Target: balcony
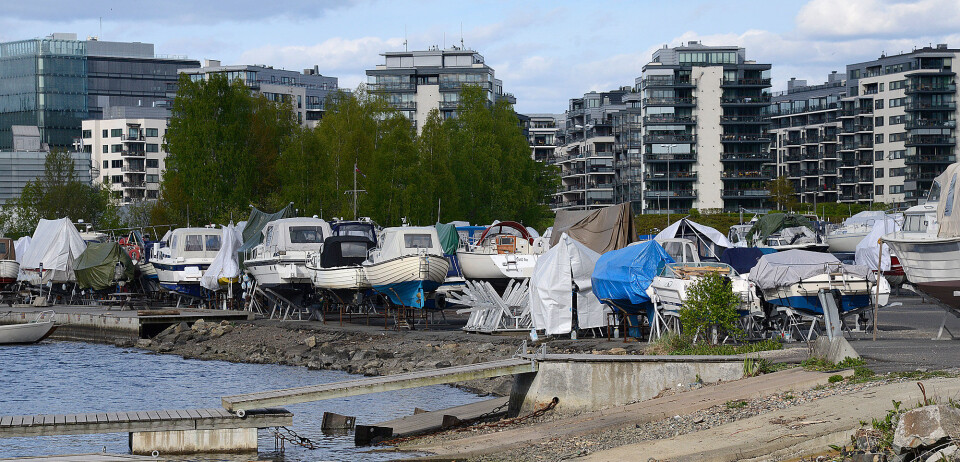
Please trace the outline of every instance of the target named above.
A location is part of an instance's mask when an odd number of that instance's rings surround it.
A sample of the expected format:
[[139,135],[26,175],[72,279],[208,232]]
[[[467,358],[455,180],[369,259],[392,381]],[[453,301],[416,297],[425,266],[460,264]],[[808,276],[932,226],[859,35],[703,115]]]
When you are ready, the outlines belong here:
[[672,77],[659,78],[650,76],[641,80],[641,88],[654,87],[692,87],[695,85],[689,77],[679,78]]
[[806,152],[802,154],[802,159],[805,160],[819,160],[820,156],[818,152],[814,151],[815,152]]
[[721,86],[725,87],[738,86],[761,87],[767,87],[771,86],[771,78],[739,78],[741,79],[722,80]]
[[763,142],[768,143],[772,140],[768,135],[748,134],[741,135],[721,135],[721,142],[726,143],[750,143]]
[[650,181],[695,181],[697,178],[697,172],[672,172],[668,174],[665,172],[655,172],[653,173],[645,173],[644,178]]
[[854,127],[854,131],[857,132],[871,132],[874,128],[873,124],[855,124]]
[[129,182],[125,181],[121,183],[122,188],[144,189],[146,188],[146,183],[144,182]]
[[863,140],[855,143],[855,148],[859,150],[868,149],[873,149],[875,143],[871,140]]
[[721,105],[736,106],[734,105],[750,106],[759,105],[766,106],[770,104],[772,98],[768,95],[762,95],[764,96],[750,97],[735,97],[721,98]]
[[911,130],[912,129],[954,129],[957,125],[955,120],[918,119],[912,119],[905,122],[905,129]]
[[938,83],[934,84],[930,83],[921,83],[909,82],[905,90],[906,94],[919,93],[955,93],[957,88],[956,84],[948,83]]
[[768,151],[758,151],[754,152],[724,153],[721,156],[721,161],[741,161],[764,162],[772,162],[773,160],[772,154]]
[[694,106],[697,98],[689,97],[663,97],[661,98],[643,98],[643,106]]
[[687,125],[696,123],[696,117],[692,116],[680,117],[673,115],[655,115],[653,116],[645,116],[643,119],[643,123],[648,125],[667,124],[680,124]]
[[721,116],[720,121],[721,124],[769,124],[771,120],[767,117],[763,116],[751,116],[731,115],[729,116]]
[[402,83],[371,83],[367,84],[368,91],[373,92],[396,91],[412,91],[416,89],[416,84],[409,82]]
[[441,101],[439,104],[440,109],[449,110],[454,110],[458,108],[459,106],[459,101]]
[[904,159],[906,164],[947,164],[956,162],[956,155],[906,155]]
[[417,103],[414,101],[393,101],[388,104],[399,110],[413,110],[415,111],[417,107]]
[[950,101],[945,102],[941,101],[940,102],[922,101],[909,101],[905,106],[905,111],[952,111],[956,109],[956,102]]
[[730,189],[724,188],[721,193],[723,198],[752,198],[761,199],[769,197],[769,189]]
[[123,149],[125,150],[121,150],[121,155],[125,157],[141,157],[145,156],[146,152],[141,150],[137,150]]
[[838,118],[842,118],[853,117],[855,116],[857,112],[856,109],[852,108],[843,108],[845,109],[841,109],[838,113]]
[[857,176],[855,175],[843,175],[838,178],[838,183],[843,184],[855,184],[857,181]]
[[817,136],[807,136],[801,140],[803,145],[804,144],[817,144],[821,141],[821,137]]
[[784,156],[783,157],[783,161],[786,162],[798,162],[802,159],[800,155],[786,155]]
[[122,167],[122,172],[127,173],[145,173],[145,167],[142,165],[132,165],[126,162]]
[[956,138],[948,136],[938,135],[909,135],[906,140],[905,146],[952,146],[956,145]]
[[132,136],[128,133],[121,134],[121,140],[125,142],[145,142],[145,139],[142,131],[137,134]]
[[689,199],[696,198],[696,189],[676,189],[674,190],[646,190],[643,196],[647,199],[663,199],[670,198]]
[[783,146],[797,146],[801,145],[801,139],[799,138],[788,138],[783,140]]
[[760,171],[723,171],[720,178],[727,180],[768,180],[772,179],[772,175],[766,172]]
[[648,153],[644,155],[644,160],[649,163],[670,162],[696,162],[696,154],[656,154]]
[[840,193],[837,198],[841,201],[854,201],[858,199],[858,195],[854,193]]
[[692,143],[696,142],[696,135],[692,134],[675,134],[671,135],[643,135],[643,142],[646,144],[659,144],[682,143]]
[[869,107],[863,107],[857,108],[856,112],[858,115],[871,114],[873,113],[873,107],[871,106]]

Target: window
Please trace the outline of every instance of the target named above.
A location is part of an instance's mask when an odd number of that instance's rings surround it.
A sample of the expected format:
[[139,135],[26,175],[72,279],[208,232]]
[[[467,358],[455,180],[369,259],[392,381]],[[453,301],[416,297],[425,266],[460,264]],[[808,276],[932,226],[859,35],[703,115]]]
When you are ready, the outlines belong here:
[[121,160],[112,160],[111,163],[111,167],[114,168],[122,168],[123,164],[123,161]]
[[889,90],[894,91],[892,90],[897,90],[905,88],[906,84],[906,80],[897,80],[899,81],[894,81],[890,82],[889,86]]
[[895,125],[904,124],[904,116],[900,115],[901,116],[889,116],[889,125]]
[[102,148],[102,153],[106,154],[107,152],[108,154],[108,149],[109,149],[108,145],[103,145]]
[[87,139],[92,138],[92,130],[82,130],[82,138]]
[[219,251],[221,246],[221,235],[206,235],[206,241],[205,246],[207,251]]
[[185,240],[184,251],[203,251],[203,243],[201,235],[187,235]]
[[156,153],[154,152],[159,152],[159,145],[157,144],[153,144],[147,143],[146,146],[146,152],[151,152]]
[[954,199],[957,179],[958,174],[955,173],[952,178],[949,187],[947,195],[945,201],[945,207],[943,213],[944,217],[950,216],[952,213]]
[[103,160],[102,163],[103,168],[105,169],[109,168],[109,161],[107,160]]
[[884,193],[884,186],[882,185],[875,185],[875,194],[878,195],[883,195]]
[[875,117],[874,125],[878,127],[884,125],[884,118],[882,117]]
[[367,244],[360,242],[342,242],[340,244],[341,256],[345,258],[365,258],[367,255]]
[[876,134],[875,137],[875,141],[874,141],[876,144],[880,144],[884,142],[884,134],[880,133],[882,134]]
[[884,168],[875,168],[875,178],[883,178],[884,176]]
[[102,138],[106,138],[110,135],[107,134],[109,133],[107,129],[103,129],[102,132]]
[[304,243],[322,243],[324,238],[321,226],[293,226],[289,228],[290,238],[290,242],[295,244]]
[[117,153],[122,152],[122,144],[113,144],[115,145],[111,145],[111,152],[113,153]]
[[146,193],[146,197],[149,199],[157,199],[158,197],[158,191],[156,190],[147,190]]
[[906,172],[906,168],[904,167],[900,167],[902,168],[891,168],[889,174],[890,177],[896,177],[905,176]]
[[876,100],[875,101],[875,109],[883,109],[884,107],[884,100],[882,99],[878,99]]
[[902,132],[898,133],[894,133],[890,134],[889,139],[890,142],[904,141],[906,138],[906,132]]
[[148,174],[146,175],[145,176],[145,181],[148,183],[159,183],[159,175],[155,174]]
[[158,129],[156,128],[146,128],[145,131],[145,136],[148,137],[158,137]]
[[889,159],[892,160],[903,159],[905,156],[905,150],[897,150],[893,151],[890,151],[890,154]]
[[876,161],[880,161],[884,160],[884,151],[875,151],[875,159]]
[[894,98],[889,100],[889,107],[891,108],[904,106],[906,102],[906,98]]
[[902,194],[903,192],[903,185],[891,185],[889,189],[889,193],[892,194]]
[[427,249],[432,248],[432,236],[429,234],[405,234],[404,237],[405,248],[422,248]]
[[157,159],[146,159],[146,167],[149,168],[159,168],[159,160]]
[[123,130],[119,128],[115,129],[111,129],[110,132],[110,136],[113,137],[118,137],[118,138],[122,136],[122,132]]
[[119,185],[123,183],[123,176],[121,175],[113,175],[111,178],[111,183]]
[[884,91],[884,83],[879,83],[879,91],[882,92]]

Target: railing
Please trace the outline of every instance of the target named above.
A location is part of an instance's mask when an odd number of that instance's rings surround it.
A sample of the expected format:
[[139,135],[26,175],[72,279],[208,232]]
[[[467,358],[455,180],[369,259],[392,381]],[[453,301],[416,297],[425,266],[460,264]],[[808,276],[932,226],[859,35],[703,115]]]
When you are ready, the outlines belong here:
[[955,120],[942,120],[920,119],[908,120],[905,124],[905,129],[919,129],[923,128],[944,129],[949,129],[956,128],[957,125]]
[[817,152],[806,152],[802,154],[802,158],[805,160],[816,160],[820,159],[821,155]]
[[668,198],[666,197],[675,198],[696,198],[696,189],[678,189],[676,190],[646,190],[644,193],[645,198]]
[[691,97],[662,97],[658,98],[644,98],[642,103],[646,106],[662,106],[685,105],[691,105],[695,104],[695,98]]
[[722,196],[727,197],[755,197],[760,198],[769,196],[769,189],[726,189],[726,188],[722,190]]
[[126,182],[126,181],[121,183],[122,187],[127,188],[145,188],[147,183],[143,182]]
[[642,89],[648,86],[688,86],[693,85],[691,78],[676,78],[672,77],[664,78],[658,78],[648,77],[641,80]]
[[721,160],[740,160],[757,161],[772,160],[772,154],[768,151],[758,151],[756,152],[726,153],[721,154]]
[[726,98],[721,98],[721,104],[769,104],[771,100],[770,96],[760,96],[756,97],[748,97]]
[[788,139],[783,140],[783,145],[786,146],[798,146],[802,143],[800,138],[796,138],[792,139],[788,138]]
[[723,171],[720,178],[727,179],[768,179],[773,176],[765,172],[757,171]]
[[124,156],[145,156],[145,151],[133,150],[129,150],[125,149],[121,151],[121,155]]
[[858,149],[872,149],[875,143],[871,140],[860,140],[862,141],[855,142],[855,148]]
[[820,142],[822,137],[818,136],[808,136],[802,139],[802,144],[816,144]]
[[672,172],[670,173],[645,173],[644,178],[648,180],[659,181],[664,181],[668,180],[674,181],[697,180],[697,172]]
[[787,155],[783,157],[783,161],[786,162],[798,162],[802,159],[800,155]]
[[122,167],[122,172],[129,173],[145,173],[145,166],[124,164]]
[[854,127],[854,131],[859,132],[868,131],[872,131],[874,127],[872,124],[855,124]]
[[671,115],[665,116],[645,116],[642,121],[646,124],[689,124],[696,123],[696,117],[692,116],[686,117],[679,117]]
[[769,118],[765,116],[745,116],[734,115],[730,116],[721,116],[721,123],[767,123],[769,122]]
[[696,154],[649,154],[644,154],[644,160],[650,162],[683,161],[685,162],[690,161],[696,161]]
[[404,83],[373,83],[367,84],[367,89],[370,91],[408,91],[416,89],[416,84],[408,82]]
[[722,135],[721,142],[770,142],[771,138],[767,135]]
[[727,86],[731,85],[754,86],[760,85],[767,86],[771,84],[771,78],[742,78],[740,79],[731,79],[729,80],[725,79],[722,81],[722,85]]
[[136,141],[141,142],[145,141],[145,139],[142,132],[135,136],[130,136],[129,134],[125,133],[121,135],[121,140],[124,141]]
[[872,114],[873,112],[873,107],[861,107],[857,109],[857,114]]
[[956,156],[952,155],[906,155],[904,158],[906,163],[951,163],[956,162]]
[[937,135],[911,135],[907,137],[906,145],[956,145],[956,138],[947,136]]
[[910,82],[907,86],[905,90],[908,93],[923,92],[928,92],[935,93],[939,92],[946,93],[950,93],[955,92],[957,88],[956,84],[919,84]]
[[670,143],[691,143],[696,141],[696,135],[692,134],[676,134],[672,135],[643,135],[643,142],[647,144]]
[[441,101],[440,104],[440,108],[443,109],[457,109],[459,106],[459,101]]

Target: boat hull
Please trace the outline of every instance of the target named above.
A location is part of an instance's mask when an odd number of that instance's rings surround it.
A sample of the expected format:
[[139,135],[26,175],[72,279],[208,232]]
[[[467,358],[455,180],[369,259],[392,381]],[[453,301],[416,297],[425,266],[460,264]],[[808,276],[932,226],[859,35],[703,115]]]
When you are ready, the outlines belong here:
[[48,321],[44,322],[37,322],[22,324],[16,324],[0,326],[0,345],[11,344],[29,344],[39,342],[52,334],[56,327],[54,321]]
[[263,287],[272,287],[284,285],[290,285],[311,284],[311,271],[306,268],[306,262],[302,260],[296,261],[284,261],[272,259],[271,260],[245,261],[244,265],[248,273]]
[[[656,276],[650,286],[661,308],[668,313],[678,315],[680,307],[684,305],[689,287],[697,281],[694,280]],[[732,289],[742,299],[738,310],[742,315],[762,313],[758,300],[754,292],[754,286],[744,279],[731,279]]]
[[0,286],[10,284],[16,282],[18,275],[20,266],[18,262],[14,260],[0,260]]
[[928,295],[944,305],[956,310],[960,310],[960,278],[960,238],[942,238],[910,239],[887,235],[883,239],[893,250],[900,262],[908,281],[918,290]]
[[418,308],[423,308],[427,305],[426,294],[437,289],[446,277],[449,267],[448,259],[438,255],[409,255],[375,263],[367,263],[363,267],[366,276],[374,290],[389,297],[392,303],[404,306]]
[[314,286],[320,289],[339,290],[366,290],[372,287],[370,283],[367,279],[363,267],[359,266],[350,266],[347,267],[321,268],[314,270],[313,282]]
[[534,270],[538,255],[534,254],[496,254],[469,252],[458,252],[457,256],[465,279],[491,279],[530,278]]
[[161,289],[171,292],[192,297],[203,298],[206,294],[205,289],[200,285],[200,281],[204,272],[208,269],[210,262],[192,262],[173,264],[160,261],[152,263],[157,272],[158,279]]
[[869,234],[869,230],[865,232],[837,232],[827,235],[825,239],[829,252],[836,253],[851,253],[856,251],[856,246]]
[[[765,301],[775,306],[794,309],[816,315],[823,315],[824,311],[818,297],[820,290],[828,290],[838,291],[840,295],[840,308],[841,313],[849,312],[872,306],[877,297],[877,290],[875,285],[862,278],[853,278],[840,280],[828,274],[822,274],[788,286],[762,290]],[[879,305],[886,305],[889,300],[890,286],[885,279],[880,278],[879,299]]]

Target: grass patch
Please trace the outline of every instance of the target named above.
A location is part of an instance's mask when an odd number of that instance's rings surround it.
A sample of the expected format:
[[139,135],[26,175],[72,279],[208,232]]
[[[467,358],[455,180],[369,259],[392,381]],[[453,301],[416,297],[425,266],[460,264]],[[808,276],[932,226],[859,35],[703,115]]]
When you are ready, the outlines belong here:
[[747,406],[747,401],[743,400],[732,400],[726,402],[725,405],[727,409],[740,409]]
[[895,378],[911,380],[921,380],[937,378],[944,378],[953,377],[956,375],[943,371],[910,371],[906,372],[893,372],[888,375],[892,378]]
[[801,366],[808,370],[814,371],[829,372],[838,370],[855,368],[859,366],[863,367],[866,364],[864,360],[859,358],[846,358],[842,361],[838,363],[832,363],[822,358],[812,357],[801,362]]
[[834,375],[831,375],[828,379],[829,384],[830,383],[836,383],[840,382],[844,380],[844,376],[837,374]]
[[735,355],[753,353],[772,350],[779,350],[783,348],[782,343],[769,339],[762,340],[764,341],[734,345],[723,344],[719,345],[699,344],[693,345],[688,342],[677,344],[673,344],[674,347],[667,353],[674,355]]

